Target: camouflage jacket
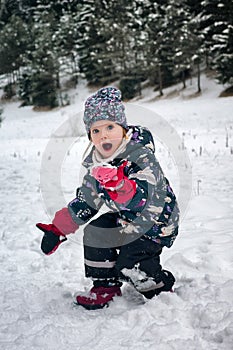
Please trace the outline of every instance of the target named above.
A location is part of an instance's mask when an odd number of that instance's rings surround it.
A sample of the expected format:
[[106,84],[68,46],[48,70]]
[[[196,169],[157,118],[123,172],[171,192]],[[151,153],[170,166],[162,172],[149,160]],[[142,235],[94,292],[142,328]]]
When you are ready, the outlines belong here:
[[118,212],[120,230],[125,233],[131,234],[144,235],[163,246],[171,247],[178,233],[179,211],[175,195],[168,181],[164,175],[159,163],[154,154],[155,150],[153,138],[149,130],[140,126],[131,126],[132,136],[124,151],[110,162],[111,165],[119,167],[123,162],[128,161],[124,170],[124,175],[136,182],[136,192],[131,200],[126,203],[120,204],[113,201],[106,190],[95,178],[90,175],[90,171],[93,165],[92,155],[93,148],[85,159],[83,164],[87,171],[86,175],[84,176],[82,186],[77,189],[76,198],[68,204],[69,211],[74,221],[79,225],[85,224],[96,214],[104,203],[111,211]]

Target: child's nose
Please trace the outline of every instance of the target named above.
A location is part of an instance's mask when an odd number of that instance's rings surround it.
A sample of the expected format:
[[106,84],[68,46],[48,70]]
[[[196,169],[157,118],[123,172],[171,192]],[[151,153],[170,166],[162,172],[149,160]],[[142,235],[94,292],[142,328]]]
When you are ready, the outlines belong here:
[[107,131],[105,130],[101,130],[101,139],[105,139],[107,136]]

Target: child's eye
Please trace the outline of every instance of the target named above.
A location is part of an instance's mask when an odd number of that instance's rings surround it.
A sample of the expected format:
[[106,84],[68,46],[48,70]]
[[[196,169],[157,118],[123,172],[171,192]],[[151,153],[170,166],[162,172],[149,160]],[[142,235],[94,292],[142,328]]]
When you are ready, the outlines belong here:
[[107,128],[109,129],[107,130],[111,130],[115,127],[111,124],[110,125],[109,124]]
[[96,134],[100,131],[97,129],[93,129],[92,132],[94,134]]

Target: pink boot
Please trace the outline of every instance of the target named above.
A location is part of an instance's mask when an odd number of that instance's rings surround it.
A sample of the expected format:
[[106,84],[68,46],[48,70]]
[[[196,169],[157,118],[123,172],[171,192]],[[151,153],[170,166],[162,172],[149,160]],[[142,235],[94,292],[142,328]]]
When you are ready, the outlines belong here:
[[79,295],[76,297],[76,301],[78,305],[80,305],[89,310],[99,309],[103,308],[108,305],[110,301],[112,301],[115,296],[120,296],[122,295],[121,290],[119,286],[105,287],[100,287],[102,286],[98,287],[92,287],[88,295]]

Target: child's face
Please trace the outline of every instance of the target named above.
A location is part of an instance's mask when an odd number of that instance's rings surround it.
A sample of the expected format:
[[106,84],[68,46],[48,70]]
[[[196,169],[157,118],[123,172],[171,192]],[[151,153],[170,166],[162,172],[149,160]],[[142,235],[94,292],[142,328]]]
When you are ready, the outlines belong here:
[[92,124],[90,131],[91,140],[98,151],[102,156],[103,158],[107,158],[114,154],[114,153],[120,145],[122,141],[123,137],[123,128],[119,125],[116,123],[106,120],[101,120]]

